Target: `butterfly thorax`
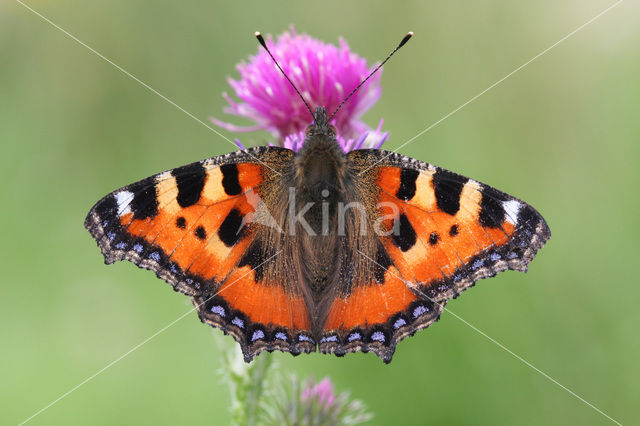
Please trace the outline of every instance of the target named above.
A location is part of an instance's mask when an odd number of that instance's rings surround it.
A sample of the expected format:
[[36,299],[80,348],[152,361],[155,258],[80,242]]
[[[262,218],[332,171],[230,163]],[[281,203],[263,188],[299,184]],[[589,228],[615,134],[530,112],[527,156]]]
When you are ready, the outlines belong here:
[[316,203],[327,201],[333,204],[340,197],[340,193],[344,191],[344,183],[346,170],[345,166],[346,158],[337,142],[334,128],[328,124],[325,109],[319,106],[316,110],[316,117],[313,125],[308,128],[304,144],[296,158],[296,186],[303,196]]

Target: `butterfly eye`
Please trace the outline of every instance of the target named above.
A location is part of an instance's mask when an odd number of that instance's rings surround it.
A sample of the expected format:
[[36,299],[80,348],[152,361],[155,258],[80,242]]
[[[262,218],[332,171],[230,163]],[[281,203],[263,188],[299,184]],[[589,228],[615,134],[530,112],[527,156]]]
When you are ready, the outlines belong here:
[[312,131],[314,127],[314,125],[310,125],[306,128],[305,133],[305,135],[309,135]]
[[334,126],[330,125],[328,126],[330,131],[335,135],[336,133],[336,128]]

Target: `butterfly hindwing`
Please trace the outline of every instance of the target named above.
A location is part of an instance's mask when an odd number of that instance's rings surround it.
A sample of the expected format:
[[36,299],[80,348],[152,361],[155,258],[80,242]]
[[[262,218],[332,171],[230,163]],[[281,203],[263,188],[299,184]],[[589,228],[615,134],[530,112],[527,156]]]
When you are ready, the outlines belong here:
[[479,280],[509,269],[524,271],[537,252],[550,237],[550,231],[541,215],[529,205],[489,186],[426,163],[390,152],[375,150],[357,150],[348,154],[356,185],[376,188],[365,202],[376,205],[371,222],[380,221],[377,231],[380,247],[367,255],[372,269],[369,280],[352,284],[331,306],[325,323],[323,340],[332,339],[319,347],[322,352],[342,353],[360,350],[372,350],[386,362],[390,361],[396,345],[402,338],[430,325],[438,318],[446,302]]
[[293,151],[272,147],[261,147],[208,159],[162,173],[124,187],[106,196],[91,209],[84,224],[96,240],[104,255],[106,264],[126,259],[143,268],[152,270],[176,290],[191,297],[202,321],[231,334],[240,343],[246,359],[250,360],[262,350],[285,350],[293,353],[308,352],[316,348],[308,340],[310,324],[307,308],[296,286],[284,279],[276,281],[262,273],[262,265],[270,260],[258,236],[261,224],[256,221],[257,213],[264,210],[262,193],[268,181],[271,192],[280,177],[276,170],[285,168],[293,159]]
[[435,302],[418,297],[405,283],[383,246],[379,244],[375,256],[371,257],[363,252],[364,261],[373,268],[369,280],[352,282],[348,289],[343,288],[334,299],[327,313],[319,348],[320,352],[340,355],[358,351],[373,352],[387,363],[391,361],[397,343],[417,330],[428,326],[438,319],[446,302]]

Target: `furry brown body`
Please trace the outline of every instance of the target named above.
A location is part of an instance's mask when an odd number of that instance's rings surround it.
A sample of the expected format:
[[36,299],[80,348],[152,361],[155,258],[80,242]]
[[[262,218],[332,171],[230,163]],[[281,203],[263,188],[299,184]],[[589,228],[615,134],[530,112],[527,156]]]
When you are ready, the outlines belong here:
[[375,240],[365,237],[371,228],[368,218],[376,202],[356,185],[357,179],[368,180],[368,175],[357,177],[359,171],[355,165],[350,163],[336,140],[335,131],[328,123],[325,109],[318,107],[316,111],[314,124],[308,128],[304,145],[283,171],[279,184],[289,186],[272,192],[281,195],[275,199],[267,196],[265,203],[268,211],[279,215],[274,219],[282,228],[262,228],[264,257],[274,256],[276,247],[280,247],[282,251],[268,268],[273,274],[285,274],[284,280],[293,294],[302,293],[312,320],[314,336],[319,340],[328,310],[335,297],[348,295],[352,281],[367,282],[372,280],[374,266],[362,254],[375,259]]

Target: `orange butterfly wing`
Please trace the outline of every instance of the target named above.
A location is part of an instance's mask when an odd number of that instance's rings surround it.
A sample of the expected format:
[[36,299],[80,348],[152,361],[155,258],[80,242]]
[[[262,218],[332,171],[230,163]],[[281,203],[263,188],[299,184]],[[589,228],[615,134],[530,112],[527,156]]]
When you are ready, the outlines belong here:
[[[173,286],[175,290],[191,296],[201,320],[232,335],[239,342],[247,361],[263,350],[283,350],[295,354],[314,351],[317,343],[321,352],[339,355],[356,351],[372,351],[389,363],[399,341],[438,320],[447,300],[455,296],[478,280],[508,269],[525,271],[530,261],[551,235],[543,218],[529,205],[486,185],[408,157],[377,150],[361,150],[348,153],[347,164],[353,185],[345,195],[348,200],[368,205],[369,218],[379,232],[352,240],[343,236],[337,280],[327,284],[320,307],[315,305],[312,319],[302,294],[309,289],[289,267],[292,247],[284,254],[281,246],[260,242],[264,199],[274,194],[285,194],[292,183],[275,170],[293,170],[294,152],[282,148],[262,147],[201,161],[147,178],[109,194],[93,207],[84,223],[104,253],[106,264],[128,259],[142,268],[150,269]],[[355,280],[353,264],[366,261],[365,279]],[[278,267],[262,267],[279,255]],[[357,255],[359,244],[366,250]]]
[[320,351],[339,354],[359,350],[370,350],[389,363],[398,341],[437,321],[446,302],[479,280],[509,269],[524,271],[537,252],[550,237],[550,231],[542,216],[528,204],[486,185],[426,163],[390,152],[371,150],[357,150],[348,155],[358,185],[370,185],[376,188],[372,197],[376,205],[374,221],[378,221],[380,247],[375,257],[370,259],[376,279],[366,283],[354,283],[348,292],[335,300],[329,309],[320,346]]
[[258,224],[253,219],[262,202],[261,191],[265,182],[278,177],[274,171],[293,158],[293,151],[272,147],[261,147],[213,158],[161,173],[122,188],[106,196],[91,209],[84,224],[96,240],[108,264],[121,260],[128,260],[143,268],[153,270],[158,276],[172,285],[175,290],[190,296],[202,321],[231,334],[240,344],[247,361],[263,350],[284,350],[295,354],[315,350],[308,311],[300,293],[295,285],[277,282],[262,273],[262,265],[270,261],[254,237]]

